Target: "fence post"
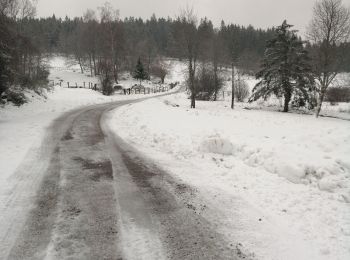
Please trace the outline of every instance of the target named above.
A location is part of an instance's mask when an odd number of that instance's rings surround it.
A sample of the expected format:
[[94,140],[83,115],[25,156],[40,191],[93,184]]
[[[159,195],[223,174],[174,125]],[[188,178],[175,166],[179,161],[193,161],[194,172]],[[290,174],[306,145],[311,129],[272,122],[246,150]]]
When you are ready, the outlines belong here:
[[70,88],[70,86],[69,82],[67,82],[68,88]]
[[83,82],[83,85],[85,89],[85,82]]

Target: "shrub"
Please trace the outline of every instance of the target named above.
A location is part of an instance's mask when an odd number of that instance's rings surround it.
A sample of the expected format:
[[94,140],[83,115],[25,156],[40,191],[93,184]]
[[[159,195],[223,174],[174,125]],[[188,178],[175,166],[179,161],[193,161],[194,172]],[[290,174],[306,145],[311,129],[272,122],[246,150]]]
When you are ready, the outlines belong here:
[[26,103],[27,103],[27,99],[25,95],[23,94],[22,89],[16,88],[10,88],[12,89],[8,89],[6,92],[7,101],[12,103],[17,106],[20,106]]
[[113,74],[113,69],[112,64],[106,61],[103,61],[99,63],[100,71],[101,69],[101,74],[99,75],[99,79],[101,84],[102,90],[102,94],[108,96],[112,95],[114,93],[113,82],[113,77],[112,72]]
[[350,88],[348,87],[331,87],[333,88],[329,88],[326,94],[326,101],[334,104],[334,103],[341,102],[350,102]]
[[108,96],[112,95],[114,93],[114,89],[113,86],[112,81],[109,77],[105,77],[101,82],[102,86],[102,94]]
[[166,66],[162,64],[157,64],[152,67],[151,72],[152,75],[160,78],[162,84],[164,84],[165,78],[168,73],[168,70]]
[[200,100],[208,100],[206,101],[212,100],[216,101],[218,92],[223,86],[224,82],[223,78],[218,74],[215,82],[215,76],[214,72],[210,69],[202,68],[197,76],[195,80],[195,83],[197,87],[197,93],[196,98]]
[[246,81],[242,79],[238,79],[235,83],[235,96],[238,102],[243,102],[248,98],[250,93],[249,91],[249,87]]

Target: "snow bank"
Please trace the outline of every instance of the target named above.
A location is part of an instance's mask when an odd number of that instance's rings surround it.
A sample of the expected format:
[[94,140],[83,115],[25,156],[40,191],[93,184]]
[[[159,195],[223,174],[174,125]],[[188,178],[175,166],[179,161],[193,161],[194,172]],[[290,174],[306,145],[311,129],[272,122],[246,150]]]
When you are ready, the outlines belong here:
[[222,138],[218,137],[210,137],[206,139],[200,144],[199,152],[200,151],[206,153],[211,153],[225,155],[232,155],[233,153],[234,148],[232,143],[227,139]]
[[129,133],[132,140],[143,141],[144,136],[150,136],[151,142],[178,156],[185,157],[197,155],[197,152],[227,155],[232,155],[238,158],[250,167],[256,167],[285,178],[294,183],[310,184],[331,192],[350,189],[350,169],[347,158],[350,154],[350,147],[347,142],[350,138],[350,124],[339,120],[329,119],[315,119],[311,116],[286,114],[271,112],[238,110],[233,113],[222,104],[222,108],[216,107],[199,108],[198,110],[187,110],[187,100],[182,93],[171,98],[166,98],[162,101],[156,100],[151,100],[139,105],[123,108],[119,111],[123,120],[128,120],[143,133]]
[[[222,231],[229,236],[240,237],[251,250],[261,259],[295,259],[296,254],[301,259],[350,259],[350,208],[349,204],[350,186],[350,122],[343,120],[324,118],[315,119],[314,116],[242,109],[245,105],[238,104],[237,109],[232,111],[228,102],[198,102],[196,111],[189,109],[189,101],[183,93],[118,109],[109,123],[119,135],[191,185],[197,186],[220,214],[216,218],[209,216],[218,226],[222,225]],[[255,213],[261,216],[267,221],[258,226],[252,225],[252,217]],[[238,204],[243,208],[237,208],[237,199],[244,200]],[[231,218],[236,214],[240,214],[241,219]],[[237,228],[237,222],[244,226]],[[215,205],[225,205],[224,208]],[[220,218],[226,215],[228,219]],[[231,224],[233,229],[228,228]]]

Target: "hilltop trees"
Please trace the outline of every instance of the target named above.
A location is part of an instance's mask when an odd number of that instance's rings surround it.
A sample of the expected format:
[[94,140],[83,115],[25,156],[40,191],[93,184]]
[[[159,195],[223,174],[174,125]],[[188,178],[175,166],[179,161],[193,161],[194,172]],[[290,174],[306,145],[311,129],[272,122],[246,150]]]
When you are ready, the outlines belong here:
[[327,90],[334,80],[337,75],[342,69],[341,64],[342,60],[339,56],[339,51],[344,45],[339,47],[339,45],[347,41],[350,35],[350,10],[343,5],[341,0],[321,0],[315,4],[313,17],[308,30],[308,38],[314,44],[311,46],[313,72],[317,82],[317,88],[318,96],[316,112],[316,117],[318,117],[321,110],[323,101]]
[[312,86],[313,82],[311,75],[311,68],[309,65],[309,59],[306,51],[303,46],[303,42],[299,39],[294,31],[290,30],[291,26],[285,20],[281,26],[277,27],[275,37],[268,42],[264,57],[261,71],[257,73],[257,78],[261,80],[255,87],[250,101],[254,101],[260,98],[266,98],[271,95],[275,95],[279,97],[284,97],[284,112],[288,112],[290,102],[293,94],[300,96],[304,99],[308,100],[308,87]]

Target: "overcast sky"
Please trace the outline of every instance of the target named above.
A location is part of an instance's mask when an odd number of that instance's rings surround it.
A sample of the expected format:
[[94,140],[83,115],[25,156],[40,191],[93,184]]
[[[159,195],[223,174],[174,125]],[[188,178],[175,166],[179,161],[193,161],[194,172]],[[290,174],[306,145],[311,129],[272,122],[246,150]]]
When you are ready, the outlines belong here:
[[[149,18],[154,13],[159,17],[175,17],[179,12],[179,10],[187,5],[194,6],[196,12],[199,17],[208,17],[218,26],[222,20],[228,23],[234,23],[242,25],[252,25],[256,27],[263,28],[271,27],[281,24],[284,19],[287,19],[290,24],[294,24],[296,29],[304,32],[312,14],[312,10],[315,0],[109,0],[120,12],[121,17],[133,16],[145,18]],[[107,0],[39,0],[38,7],[38,16],[43,17],[50,16],[54,13],[56,16],[63,17],[67,15],[71,17],[76,16],[81,16],[87,8],[95,9],[103,4]],[[344,3],[350,2],[350,0],[343,0]]]

